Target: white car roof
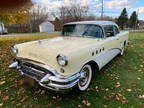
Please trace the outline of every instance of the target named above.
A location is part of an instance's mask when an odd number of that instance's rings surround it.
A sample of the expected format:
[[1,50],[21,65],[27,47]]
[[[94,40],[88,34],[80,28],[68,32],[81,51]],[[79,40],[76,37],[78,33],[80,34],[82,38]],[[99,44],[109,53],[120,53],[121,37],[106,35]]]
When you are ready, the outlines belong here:
[[103,21],[99,20],[101,21],[87,21],[73,22],[67,23],[64,25],[77,24],[92,24],[102,26],[113,25],[118,27],[117,24],[111,21]]

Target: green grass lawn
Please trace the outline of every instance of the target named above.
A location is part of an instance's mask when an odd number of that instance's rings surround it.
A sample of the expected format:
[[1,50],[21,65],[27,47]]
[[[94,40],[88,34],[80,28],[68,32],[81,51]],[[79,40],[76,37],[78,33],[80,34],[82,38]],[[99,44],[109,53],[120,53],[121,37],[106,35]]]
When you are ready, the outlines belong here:
[[144,108],[144,33],[130,33],[130,44],[125,51],[125,55],[121,57],[117,57],[113,60],[99,72],[95,74],[89,89],[84,92],[80,92],[75,89],[67,93],[61,94],[52,93],[39,87],[35,86],[34,87],[26,86],[23,82],[24,78],[18,74],[17,70],[12,70],[8,69],[9,64],[11,64],[13,60],[14,56],[11,51],[11,46],[20,43],[35,40],[54,37],[57,35],[52,36],[48,35],[43,36],[9,37],[4,37],[0,38],[0,107],[8,108],[17,107],[30,108],[28,107],[41,108],[49,107],[54,108],[74,108],[81,107],[104,108]]

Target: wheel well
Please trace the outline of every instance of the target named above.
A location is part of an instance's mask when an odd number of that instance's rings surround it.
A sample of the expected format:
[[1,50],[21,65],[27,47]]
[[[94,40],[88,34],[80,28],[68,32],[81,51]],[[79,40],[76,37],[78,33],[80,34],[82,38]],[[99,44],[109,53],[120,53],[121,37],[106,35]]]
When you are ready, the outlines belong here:
[[91,61],[86,64],[89,64],[92,68],[93,73],[94,72],[99,70],[99,68],[98,64],[94,61]]

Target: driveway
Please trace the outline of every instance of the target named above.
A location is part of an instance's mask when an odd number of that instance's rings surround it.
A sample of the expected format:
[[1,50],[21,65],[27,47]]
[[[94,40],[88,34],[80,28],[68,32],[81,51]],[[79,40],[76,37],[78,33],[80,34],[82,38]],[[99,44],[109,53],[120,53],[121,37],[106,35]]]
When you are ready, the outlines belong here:
[[41,35],[54,34],[60,34],[60,32],[53,32],[49,33],[13,33],[5,35],[0,35],[0,37],[4,37],[15,36],[34,36]]

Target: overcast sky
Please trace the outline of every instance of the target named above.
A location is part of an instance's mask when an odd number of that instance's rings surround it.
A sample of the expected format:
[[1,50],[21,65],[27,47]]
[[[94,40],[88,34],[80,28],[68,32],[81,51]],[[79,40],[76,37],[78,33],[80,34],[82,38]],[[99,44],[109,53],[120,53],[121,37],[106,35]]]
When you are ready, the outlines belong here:
[[[139,19],[144,20],[144,0],[104,0],[104,14],[111,17],[118,17],[120,14],[122,10],[122,9],[126,7],[128,12],[129,17],[134,10],[138,12],[139,14]],[[34,3],[39,4],[45,6],[51,11],[57,11],[57,9],[63,5],[69,5],[71,0],[33,0]],[[90,13],[97,15],[100,15],[101,7],[101,1],[103,0],[74,0],[84,6],[87,5],[90,7]]]

